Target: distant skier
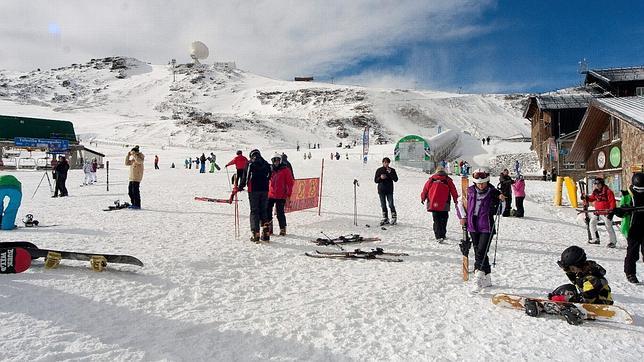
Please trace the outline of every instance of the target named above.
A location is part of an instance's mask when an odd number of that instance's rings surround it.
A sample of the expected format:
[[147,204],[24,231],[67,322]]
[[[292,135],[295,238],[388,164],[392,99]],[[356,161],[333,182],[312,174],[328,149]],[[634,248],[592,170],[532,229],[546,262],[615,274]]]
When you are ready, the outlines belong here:
[[154,167],[155,169],[159,169],[159,159],[158,155],[155,155],[154,162]]
[[92,183],[96,183],[97,181],[97,177],[98,163],[96,158],[95,157],[92,161],[91,166],[92,164],[91,171],[91,179]]
[[521,166],[519,160],[515,160],[515,162],[514,166],[515,172],[517,176],[521,175]]
[[[594,202],[594,206],[596,210],[602,210],[594,212],[594,217],[591,216],[589,228],[590,226],[591,235],[596,235],[598,223],[600,217],[604,223],[608,233],[610,242],[607,246],[613,249],[616,245],[616,235],[613,228],[612,215],[612,211],[616,206],[616,200],[613,192],[605,183],[603,178],[597,177],[593,182],[594,189],[590,195],[587,195],[583,202],[586,206],[588,202]],[[587,241],[591,244],[600,244],[599,238],[591,241]]]
[[86,161],[83,166],[84,179],[83,184],[84,185],[88,185],[92,184],[91,177],[91,169],[92,167],[90,162],[88,161]]
[[311,151],[310,153],[309,151],[307,157],[308,155],[308,159],[311,159],[312,157]]
[[269,185],[268,200],[268,210],[267,214],[270,219],[269,225],[269,233],[273,233],[273,223],[272,216],[274,206],[276,210],[276,214],[280,229],[279,235],[282,236],[286,235],[286,227],[287,225],[284,211],[287,199],[291,197],[294,181],[292,172],[287,165],[282,163],[283,155],[276,153],[271,160],[271,173]]
[[515,181],[512,185],[512,190],[514,195],[516,208],[515,217],[524,217],[524,208],[523,204],[525,197],[525,181],[523,175],[519,175]]
[[[584,250],[577,246],[570,246],[562,252],[560,260],[557,263],[564,271],[572,284],[566,284],[557,288],[552,292],[548,294],[548,299],[557,302],[563,302],[597,304],[612,305],[613,303],[611,289],[605,276],[606,270],[594,261],[588,260]],[[563,304],[560,314],[571,324],[580,324],[582,320],[582,316],[574,306]],[[535,317],[539,315],[542,311],[540,306],[535,300],[526,300],[524,307],[527,315]]]
[[501,206],[500,204],[505,198],[500,191],[490,184],[490,174],[484,169],[478,168],[472,174],[474,185],[467,187],[467,210],[462,209],[462,205],[459,204],[457,212],[461,218],[461,225],[467,225],[467,230],[470,234],[475,254],[475,262],[476,290],[491,286],[491,269],[487,253],[493,236],[496,232],[494,218]]
[[339,160],[340,159],[340,155],[339,152],[336,152],[335,155],[336,160]]
[[428,180],[425,184],[421,193],[421,204],[427,202],[427,211],[432,212],[434,236],[437,242],[442,243],[446,238],[447,224],[449,216],[450,206],[450,196],[456,206],[457,204],[458,194],[455,186],[452,180],[440,165],[436,171]]
[[455,175],[459,176],[460,174],[460,168],[459,164],[457,160],[456,159],[453,163],[453,170],[455,174]]
[[206,163],[206,158],[205,153],[202,153],[202,154],[199,159],[200,163],[200,168],[199,172],[201,173],[205,173]]
[[614,209],[614,214],[622,219],[621,230],[627,241],[627,247],[626,256],[624,260],[624,271],[629,282],[637,284],[639,282],[636,275],[636,264],[639,258],[640,251],[642,255],[642,260],[644,260],[644,210],[630,210],[627,208],[644,207],[644,172],[633,173],[631,185],[622,197],[619,207]]
[[488,146],[490,143],[490,137],[489,135],[486,139],[487,143]]
[[215,172],[216,160],[216,154],[215,156],[213,152],[211,152],[209,157],[208,158],[209,163],[210,161],[210,166],[209,173],[213,173]]
[[66,182],[68,171],[70,167],[65,157],[61,155],[54,169],[55,173],[55,177],[56,182],[55,183],[56,187],[54,195],[51,197],[58,197],[60,192],[60,197],[68,196],[68,191],[66,188]]
[[140,152],[139,146],[137,144],[126,156],[125,161],[125,165],[130,167],[129,174],[128,194],[130,198],[131,204],[128,208],[135,209],[141,209],[140,184],[142,180],[144,171],[144,154]]
[[190,161],[187,159],[184,160],[184,165],[185,169],[188,169],[190,164]]
[[505,206],[503,212],[503,216],[506,217],[511,216],[512,196],[512,185],[516,182],[510,177],[508,169],[504,169],[500,175],[499,180],[498,187],[501,192],[505,197]]
[[482,144],[485,145],[486,141],[486,139],[484,138],[480,139],[482,140]]
[[236,169],[235,186],[239,184],[239,179],[240,181],[242,177],[247,165],[249,161],[244,155],[243,157],[243,152],[240,150],[238,150],[235,157],[228,163],[224,166],[227,167],[233,165],[235,165]]
[[382,212],[382,217],[380,225],[390,224],[388,214],[387,203],[389,204],[389,208],[391,211],[391,224],[393,225],[397,223],[397,215],[394,203],[393,195],[394,191],[394,182],[398,182],[398,177],[395,169],[389,167],[391,161],[388,157],[384,157],[382,161],[382,166],[376,170],[374,180],[378,185],[378,191]]
[[[252,232],[251,241],[256,242],[270,240],[269,229],[270,216],[268,214],[268,200],[269,182],[271,175],[271,168],[269,163],[263,159],[259,150],[255,149],[248,154],[250,158],[239,184],[239,190],[242,191],[247,185],[250,209],[250,217],[249,215],[251,234]],[[260,237],[260,225],[262,233]]]
[[190,157],[189,160],[189,167],[187,168],[191,169],[192,167],[192,162],[193,164],[192,157]]

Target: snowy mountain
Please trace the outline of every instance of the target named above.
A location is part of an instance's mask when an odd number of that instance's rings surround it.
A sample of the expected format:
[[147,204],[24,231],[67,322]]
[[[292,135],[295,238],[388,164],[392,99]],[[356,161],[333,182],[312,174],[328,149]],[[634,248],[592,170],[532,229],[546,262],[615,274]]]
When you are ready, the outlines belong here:
[[[270,79],[221,64],[179,64],[174,69],[169,65],[151,65],[133,58],[110,57],[61,68],[20,73],[0,71],[0,108],[4,114],[38,116],[72,120],[81,138],[96,138],[106,141],[124,142],[135,140],[140,144],[155,145],[171,144],[199,148],[237,148],[252,138],[265,143],[253,146],[294,147],[296,142],[303,144],[314,142],[328,146],[359,139],[365,126],[370,125],[377,143],[390,143],[407,134],[434,135],[438,128],[460,130],[476,139],[489,135],[495,138],[530,135],[529,124],[521,115],[521,103],[525,97],[518,95],[479,95],[393,89],[378,89],[313,82],[292,82]],[[105,120],[97,123],[96,118]]]

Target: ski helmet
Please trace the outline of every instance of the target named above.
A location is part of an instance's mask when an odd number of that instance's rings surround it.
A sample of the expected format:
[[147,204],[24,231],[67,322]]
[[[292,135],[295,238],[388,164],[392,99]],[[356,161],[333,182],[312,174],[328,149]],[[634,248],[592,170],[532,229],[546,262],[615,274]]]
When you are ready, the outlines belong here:
[[562,252],[560,261],[558,261],[558,265],[562,268],[565,269],[571,266],[579,266],[586,262],[586,256],[585,252],[582,248],[573,245],[569,247]]
[[282,155],[278,153],[275,153],[271,159],[271,162],[274,162],[276,159],[280,161],[281,163]]
[[259,150],[258,149],[254,149],[249,153],[249,157],[251,158],[259,156],[261,156],[261,154]]
[[579,292],[576,287],[572,284],[565,284],[558,287],[548,295],[550,300],[553,296],[565,296],[567,301],[574,302],[580,300]]
[[638,192],[644,192],[644,173],[642,172],[637,172],[639,173],[634,173],[632,177],[632,185],[634,190]]
[[474,178],[473,182],[477,184],[488,182],[489,182],[490,178],[490,176],[488,172],[483,168],[478,168],[472,173],[472,177]]

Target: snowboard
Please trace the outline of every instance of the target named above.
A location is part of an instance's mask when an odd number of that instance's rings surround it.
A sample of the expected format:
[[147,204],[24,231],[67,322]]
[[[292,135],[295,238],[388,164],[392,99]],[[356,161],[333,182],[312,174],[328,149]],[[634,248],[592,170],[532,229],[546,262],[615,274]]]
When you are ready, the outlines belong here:
[[117,255],[97,253],[91,253],[43,249],[38,248],[35,244],[29,242],[20,241],[16,242],[0,242],[0,248],[19,248],[26,251],[30,255],[31,259],[46,258],[50,252],[60,254],[60,258],[63,259],[85,261],[91,261],[93,257],[104,257],[107,263],[126,264],[143,267],[143,263],[138,259],[132,256],[126,255]]
[[114,205],[110,206],[109,205],[107,209],[103,209],[103,211],[112,211],[124,209],[127,209],[130,205],[129,203],[125,202],[121,204],[119,200],[118,200],[114,202]]
[[518,295],[500,294],[495,294],[492,298],[492,303],[496,305],[521,310],[525,310],[525,300],[531,300],[536,301],[542,308],[545,314],[558,314],[563,306],[568,305],[573,305],[581,312],[583,319],[588,320],[608,321],[627,324],[633,324],[633,317],[624,309],[615,305],[591,304],[583,303],[557,302],[541,298],[532,298]]
[[31,257],[27,250],[19,247],[8,247],[0,246],[0,274],[20,273],[26,271],[30,267],[32,258]]
[[217,171],[221,170],[220,166],[216,163],[214,163],[214,168],[215,166],[216,170],[219,170]]

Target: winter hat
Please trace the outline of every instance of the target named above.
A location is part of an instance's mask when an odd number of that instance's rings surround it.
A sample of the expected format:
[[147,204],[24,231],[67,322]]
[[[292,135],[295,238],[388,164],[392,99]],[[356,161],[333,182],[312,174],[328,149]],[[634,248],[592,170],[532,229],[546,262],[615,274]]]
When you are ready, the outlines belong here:
[[258,156],[261,157],[261,154],[259,150],[257,149],[253,149],[249,154],[250,159],[251,158],[256,157]]
[[271,159],[271,161],[277,160],[276,159],[281,161],[282,157],[282,155],[278,153],[274,153],[273,157]]
[[136,147],[133,147],[131,151],[138,152],[139,152],[139,146],[137,145],[134,146]]
[[242,155],[242,151],[240,150],[239,149],[236,153],[236,155]]

